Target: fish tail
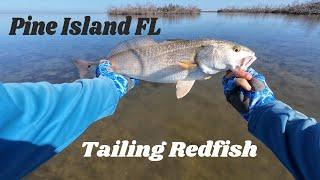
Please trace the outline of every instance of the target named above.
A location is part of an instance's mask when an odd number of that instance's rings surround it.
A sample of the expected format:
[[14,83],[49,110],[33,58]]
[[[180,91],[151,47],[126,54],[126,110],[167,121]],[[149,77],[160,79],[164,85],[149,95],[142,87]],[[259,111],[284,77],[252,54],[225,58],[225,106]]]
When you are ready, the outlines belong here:
[[86,77],[89,73],[89,68],[94,65],[98,65],[100,63],[94,62],[93,62],[82,60],[75,60],[74,63],[77,68],[78,68],[78,73],[79,71],[80,78],[82,78]]

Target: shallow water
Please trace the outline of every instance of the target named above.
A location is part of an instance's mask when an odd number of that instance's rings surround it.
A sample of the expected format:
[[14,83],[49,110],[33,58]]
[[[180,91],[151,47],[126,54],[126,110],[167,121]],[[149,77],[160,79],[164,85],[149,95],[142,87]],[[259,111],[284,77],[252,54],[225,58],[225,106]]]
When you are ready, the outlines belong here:
[[[248,179],[292,179],[291,175],[287,171],[266,148],[247,132],[246,124],[224,99],[220,82],[223,74],[219,74],[210,80],[197,82],[189,95],[181,100],[175,100],[175,85],[143,83],[122,99],[115,114],[95,124],[80,138],[62,153],[51,160],[29,175],[29,179],[54,178],[87,178],[102,177],[109,179],[204,179],[220,178],[229,179],[234,177]],[[265,74],[271,88],[279,99],[300,111],[315,118],[320,119],[319,109],[320,105],[319,71],[320,65],[320,21],[318,17],[305,16],[259,15],[202,13],[200,16],[171,18],[165,17],[158,20],[157,26],[161,28],[161,35],[154,38],[158,40],[167,39],[179,39],[214,38],[234,41],[249,47],[256,52],[258,59],[252,67]],[[76,69],[72,63],[73,59],[85,59],[94,61],[106,56],[108,52],[116,43],[134,37],[126,36],[8,36],[12,16],[27,18],[27,14],[1,14],[0,19],[2,21],[0,29],[1,38],[0,43],[0,81],[4,82],[47,81],[54,83],[71,82],[79,78]],[[166,158],[159,162],[151,162],[146,159],[100,159],[96,158],[86,159],[82,158],[84,151],[81,147],[82,141],[99,141],[105,144],[112,144],[118,139],[135,139],[142,144],[157,144],[164,140],[168,142],[175,141],[184,141],[191,144],[201,144],[210,139],[228,139],[235,143],[242,144],[244,140],[251,139],[258,145],[258,156],[254,158],[243,159],[231,158],[218,158],[206,159],[196,158],[170,159]],[[33,20],[54,20],[60,22],[65,17],[70,17],[81,20],[86,14],[33,14]],[[92,14],[91,18],[102,21],[123,18],[119,17],[108,17],[103,14]]]

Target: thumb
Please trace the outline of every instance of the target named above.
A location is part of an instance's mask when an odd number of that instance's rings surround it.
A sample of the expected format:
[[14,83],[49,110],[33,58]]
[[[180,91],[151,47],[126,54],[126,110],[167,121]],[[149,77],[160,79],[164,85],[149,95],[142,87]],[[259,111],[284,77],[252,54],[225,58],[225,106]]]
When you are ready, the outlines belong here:
[[242,78],[236,78],[235,82],[237,86],[238,86],[242,88],[247,91],[250,91],[252,88],[248,81],[246,79]]

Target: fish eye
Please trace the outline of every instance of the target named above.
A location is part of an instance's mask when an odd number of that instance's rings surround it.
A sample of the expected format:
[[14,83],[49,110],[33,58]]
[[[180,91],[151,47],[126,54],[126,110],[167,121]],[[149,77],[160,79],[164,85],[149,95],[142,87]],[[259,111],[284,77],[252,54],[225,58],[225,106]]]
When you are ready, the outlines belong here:
[[234,46],[233,49],[233,51],[238,52],[242,49],[238,46]]

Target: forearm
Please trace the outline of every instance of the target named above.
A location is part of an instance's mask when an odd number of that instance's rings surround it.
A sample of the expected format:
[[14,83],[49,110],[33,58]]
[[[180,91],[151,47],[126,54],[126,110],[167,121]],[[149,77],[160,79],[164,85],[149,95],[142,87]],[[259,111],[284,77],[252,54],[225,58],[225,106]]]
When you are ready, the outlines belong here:
[[315,120],[295,111],[288,106],[279,101],[275,101],[275,102],[255,109],[254,111],[250,113],[249,124],[249,131],[271,149],[279,159],[293,174],[296,178],[303,179],[320,179],[320,173],[316,168],[320,166],[320,148],[319,144],[320,130],[320,125]]
[[85,131],[92,123],[101,118],[110,115],[114,112],[120,97],[120,94],[111,80],[106,78],[99,78],[90,80],[83,80],[72,83],[60,84],[50,84],[45,82],[37,83],[19,83],[0,84],[0,150],[1,154],[0,159],[0,179],[5,179],[20,178],[35,168],[48,159],[61,151]]
[[[11,113],[10,118],[1,119],[0,130],[0,137],[6,137],[15,140],[37,141],[35,143],[50,143],[55,146],[64,146],[65,142],[84,131],[91,123],[103,117],[113,113],[119,100],[119,95],[112,81],[107,79],[94,79],[92,80],[83,80],[72,83],[60,84],[50,84],[45,82],[37,83],[26,83],[18,84],[14,83],[4,84],[3,87],[12,101],[2,102],[2,105],[7,106],[14,104],[16,108],[4,110],[1,114]],[[31,138],[37,136],[43,136],[40,138]],[[58,151],[65,147],[61,147]]]

